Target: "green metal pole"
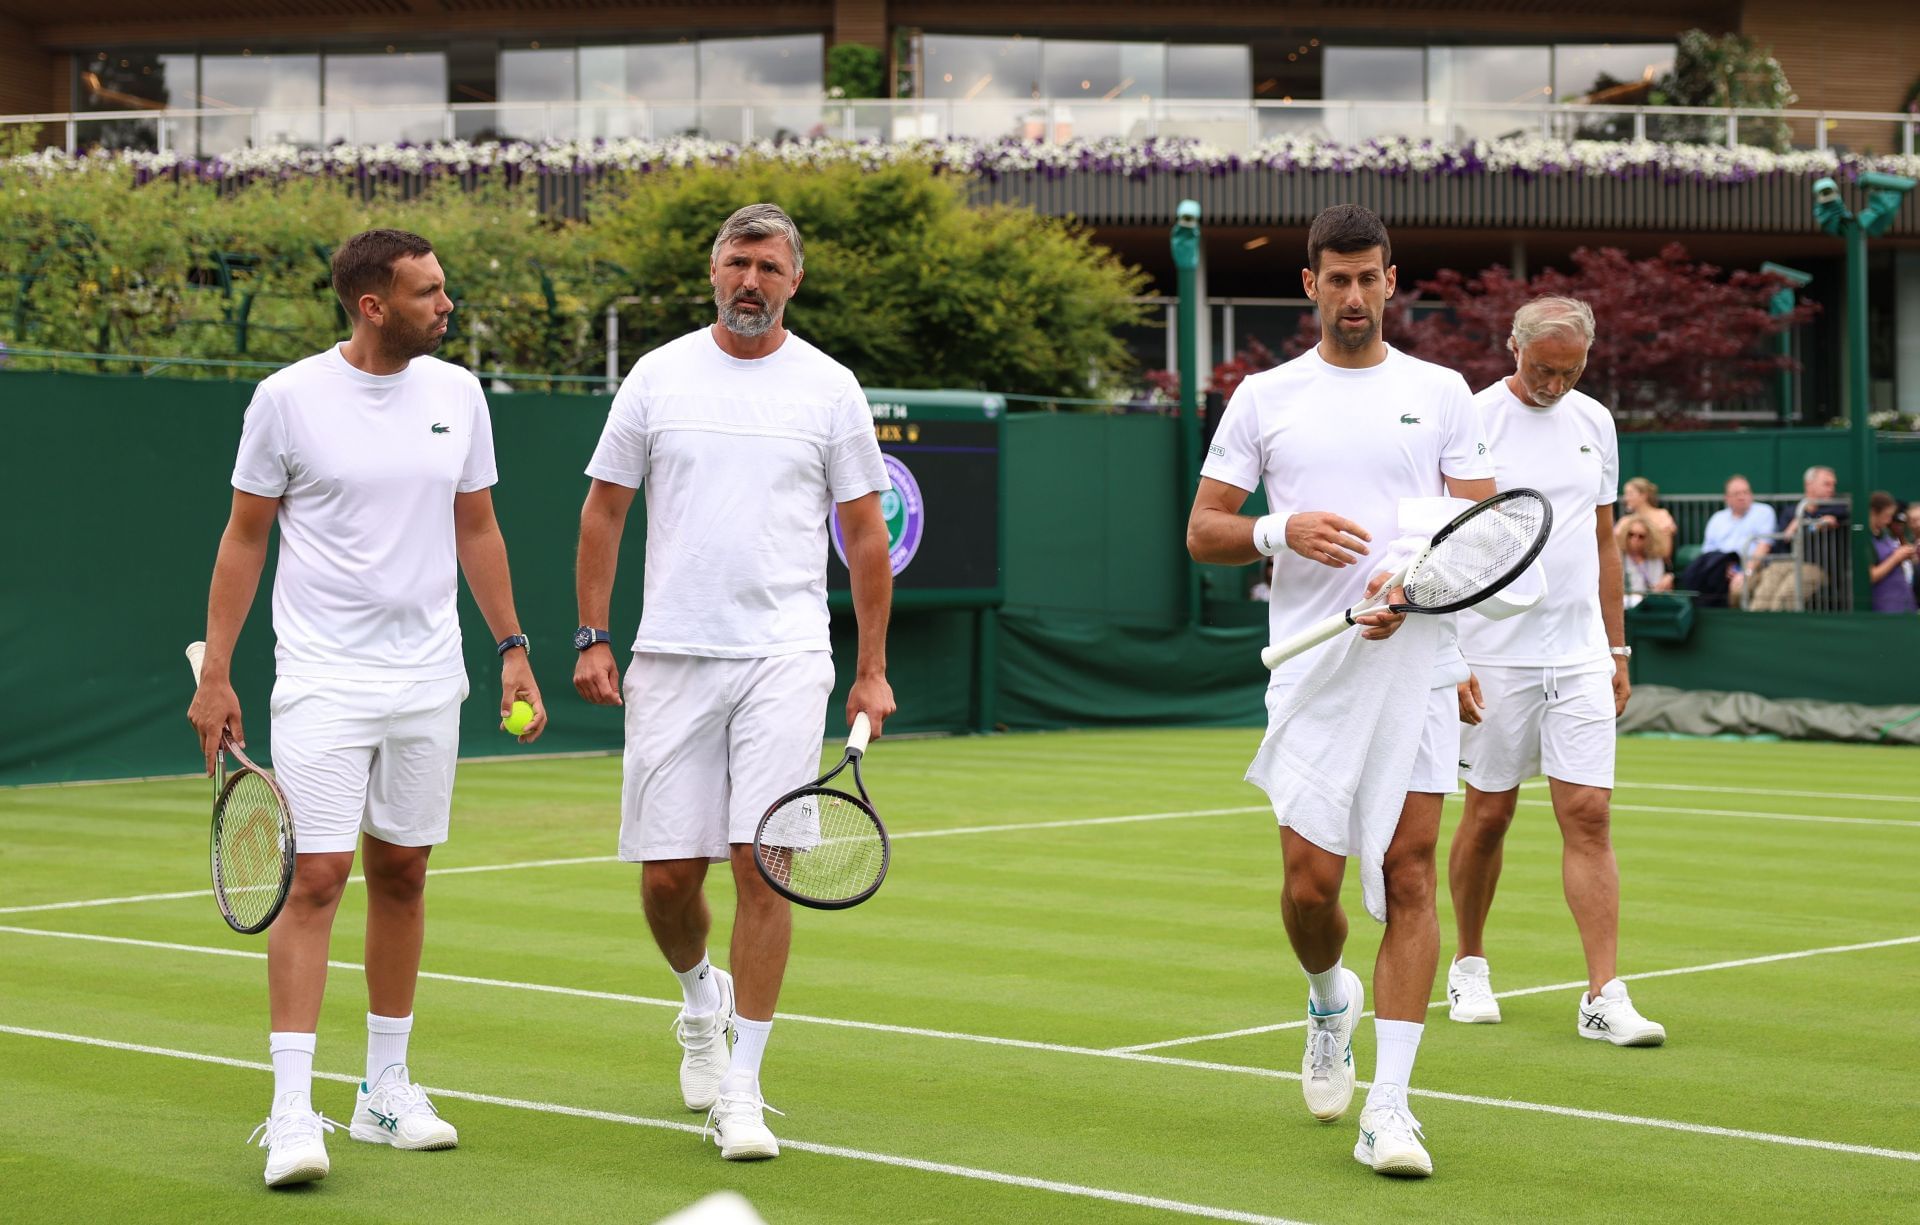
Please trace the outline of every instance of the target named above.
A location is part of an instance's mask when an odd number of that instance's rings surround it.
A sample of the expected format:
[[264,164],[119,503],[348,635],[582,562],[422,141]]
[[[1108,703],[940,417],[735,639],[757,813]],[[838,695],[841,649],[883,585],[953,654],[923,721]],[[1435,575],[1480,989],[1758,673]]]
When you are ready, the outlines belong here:
[[[1197,201],[1183,199],[1178,208],[1170,242],[1177,273],[1178,299],[1176,344],[1180,387],[1179,452],[1177,463],[1178,491],[1177,508],[1184,509],[1192,500],[1201,464],[1201,432],[1198,415],[1200,378],[1199,374],[1197,276],[1200,258],[1200,210]],[[1190,556],[1187,561],[1187,623],[1197,625],[1202,621],[1201,571]]]
[[1848,525],[1853,539],[1853,608],[1859,613],[1871,608],[1870,568],[1875,558],[1867,526],[1868,500],[1876,478],[1875,436],[1869,420],[1868,301],[1868,275],[1866,255],[1866,232],[1856,219],[1846,224],[1847,274],[1847,325],[1846,350],[1849,424],[1854,468],[1852,514]]

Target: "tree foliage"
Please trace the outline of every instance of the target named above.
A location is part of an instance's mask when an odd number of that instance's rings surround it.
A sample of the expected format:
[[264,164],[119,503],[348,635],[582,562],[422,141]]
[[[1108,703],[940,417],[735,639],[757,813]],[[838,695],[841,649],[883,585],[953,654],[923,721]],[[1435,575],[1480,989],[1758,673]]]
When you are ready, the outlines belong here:
[[1140,319],[1145,274],[1124,266],[1079,228],[1020,209],[967,207],[964,184],[918,163],[798,170],[761,158],[730,168],[695,168],[637,179],[617,198],[597,202],[594,225],[610,255],[628,270],[632,292],[644,300],[624,317],[639,323],[641,348],[649,348],[713,320],[708,270],[712,238],[728,215],[743,204],[776,201],[794,217],[805,242],[805,281],[788,308],[788,324],[872,385],[918,388],[960,387],[1067,396],[1117,388],[1132,371],[1119,329]]

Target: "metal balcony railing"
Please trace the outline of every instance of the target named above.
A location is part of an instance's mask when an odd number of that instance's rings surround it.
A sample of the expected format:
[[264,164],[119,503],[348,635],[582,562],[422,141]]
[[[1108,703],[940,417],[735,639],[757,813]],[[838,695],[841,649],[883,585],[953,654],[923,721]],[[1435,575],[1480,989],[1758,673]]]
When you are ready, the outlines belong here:
[[729,142],[782,141],[815,138],[892,142],[925,139],[1025,140],[1050,144],[1109,138],[1132,142],[1186,138],[1243,154],[1277,139],[1303,136],[1351,146],[1389,137],[1456,144],[1512,138],[1619,140],[1826,150],[1837,127],[1856,144],[1870,136],[1876,151],[1914,154],[1920,138],[1920,114],[1879,112],[1557,104],[1487,104],[1432,101],[1056,100],[889,99],[478,103],[350,108],[137,110],[0,116],[0,129],[37,126],[46,145],[73,153],[95,148],[138,148],[207,158],[247,147],[487,141],[583,141],[693,137]]

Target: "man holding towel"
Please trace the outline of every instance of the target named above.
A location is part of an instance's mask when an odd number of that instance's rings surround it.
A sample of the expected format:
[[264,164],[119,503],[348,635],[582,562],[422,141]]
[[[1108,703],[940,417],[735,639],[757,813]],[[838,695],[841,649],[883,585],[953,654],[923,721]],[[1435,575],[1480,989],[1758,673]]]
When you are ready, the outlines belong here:
[[1468,786],[1463,817],[1452,842],[1448,872],[1460,944],[1448,975],[1449,1018],[1460,1023],[1498,1023],[1502,1016],[1491,986],[1483,934],[1501,870],[1503,840],[1515,814],[1519,785],[1544,769],[1563,842],[1563,888],[1583,943],[1590,984],[1575,1013],[1578,1035],[1618,1046],[1657,1046],[1664,1042],[1665,1028],[1638,1013],[1617,973],[1619,878],[1610,838],[1610,795],[1614,784],[1615,722],[1629,698],[1621,555],[1615,543],[1613,507],[1619,474],[1616,430],[1608,408],[1575,389],[1595,333],[1592,310],[1578,299],[1548,296],[1526,303],[1515,313],[1509,342],[1517,371],[1475,397],[1496,452],[1499,482],[1536,488],[1547,495],[1554,508],[1553,531],[1540,559],[1547,578],[1547,598],[1532,615],[1506,623],[1464,618],[1461,641],[1474,674],[1459,690],[1460,717],[1467,725],[1460,764]]
[[[1209,449],[1188,527],[1189,550],[1197,561],[1227,565],[1274,559],[1270,636],[1276,642],[1363,599],[1385,579],[1381,558],[1397,533],[1402,501],[1443,495],[1479,500],[1494,493],[1493,470],[1469,390],[1458,374],[1407,356],[1385,343],[1381,334],[1385,304],[1396,288],[1389,236],[1375,214],[1355,204],[1325,209],[1311,226],[1303,285],[1318,307],[1322,337],[1318,347],[1280,367],[1250,376],[1236,390]],[[1423,655],[1411,687],[1395,692],[1388,705],[1420,707],[1390,766],[1408,778],[1403,799],[1382,828],[1365,830],[1361,841],[1383,847],[1385,933],[1374,968],[1378,1068],[1361,1117],[1355,1157],[1380,1173],[1426,1176],[1433,1168],[1406,1096],[1439,958],[1435,854],[1443,797],[1454,789],[1459,731],[1453,684],[1466,676],[1446,626],[1447,667]],[[1321,845],[1305,834],[1278,791],[1269,789],[1282,827],[1283,921],[1310,986],[1302,1089],[1309,1111],[1324,1121],[1338,1120],[1349,1106],[1356,1083],[1350,1040],[1366,1002],[1360,978],[1340,962],[1348,926],[1339,898],[1349,844]],[[1371,734],[1290,718],[1289,698],[1323,653],[1339,650],[1358,656],[1394,632],[1403,618],[1380,611],[1359,618],[1362,642],[1335,640],[1276,669],[1268,692],[1269,740],[1300,755],[1305,739]],[[1257,519],[1238,514],[1249,492],[1263,486],[1271,513]]]

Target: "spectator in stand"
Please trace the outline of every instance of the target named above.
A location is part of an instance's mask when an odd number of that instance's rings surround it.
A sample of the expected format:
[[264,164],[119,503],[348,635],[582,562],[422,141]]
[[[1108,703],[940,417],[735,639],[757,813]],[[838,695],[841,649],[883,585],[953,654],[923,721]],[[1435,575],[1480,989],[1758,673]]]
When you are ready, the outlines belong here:
[[1869,527],[1876,560],[1871,569],[1871,606],[1874,612],[1913,614],[1917,609],[1915,590],[1915,545],[1905,540],[1895,525],[1896,501],[1888,492],[1874,491],[1869,500]]
[[1621,520],[1639,518],[1652,524],[1657,530],[1649,536],[1649,547],[1659,549],[1651,555],[1664,563],[1671,559],[1673,543],[1677,534],[1677,525],[1672,515],[1660,506],[1658,487],[1646,477],[1634,477],[1627,481],[1622,492],[1622,499],[1627,509]]
[[1752,555],[1758,543],[1774,536],[1779,528],[1773,507],[1755,502],[1750,482],[1744,475],[1736,474],[1729,478],[1724,489],[1724,508],[1711,516],[1706,526],[1700,554],[1681,577],[1680,587],[1702,593],[1702,605],[1739,604]]
[[1823,536],[1841,529],[1849,511],[1846,503],[1836,498],[1837,476],[1831,467],[1813,466],[1803,473],[1803,497],[1795,506],[1790,521],[1776,540],[1763,540],[1756,543],[1752,568],[1753,580],[1747,592],[1747,607],[1751,610],[1773,611],[1787,609],[1799,610],[1806,596],[1818,591],[1829,579],[1825,568],[1802,559],[1782,565],[1783,559],[1761,567],[1776,547],[1798,548],[1798,555],[1844,558],[1845,539]]
[[1664,559],[1656,554],[1656,546],[1664,542],[1667,552],[1671,552],[1671,540],[1660,540],[1663,534],[1653,522],[1641,515],[1630,514],[1615,524],[1615,539],[1621,551],[1626,607],[1634,607],[1648,593],[1672,591],[1675,577],[1668,571]]

